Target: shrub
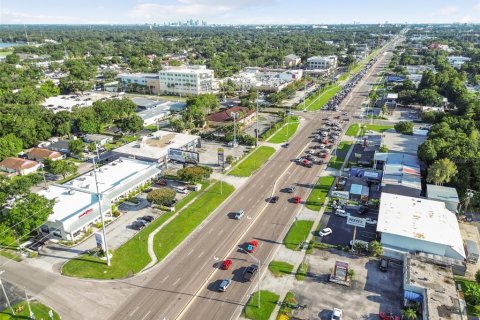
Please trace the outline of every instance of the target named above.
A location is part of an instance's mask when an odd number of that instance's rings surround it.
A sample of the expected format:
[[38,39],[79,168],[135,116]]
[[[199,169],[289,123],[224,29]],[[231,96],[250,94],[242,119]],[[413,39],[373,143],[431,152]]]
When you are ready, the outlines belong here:
[[174,190],[167,188],[161,188],[159,189],[155,189],[151,191],[147,194],[147,199],[148,201],[158,205],[165,205],[172,202],[175,197],[176,193]]
[[394,129],[395,127],[396,132],[403,133],[401,134],[413,135],[413,123],[409,121],[400,121],[399,123],[395,124]]

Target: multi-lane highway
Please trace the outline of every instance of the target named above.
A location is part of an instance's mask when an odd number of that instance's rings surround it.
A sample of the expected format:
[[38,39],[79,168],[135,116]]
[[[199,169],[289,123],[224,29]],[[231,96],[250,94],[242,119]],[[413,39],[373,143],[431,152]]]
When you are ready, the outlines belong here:
[[[300,210],[302,205],[291,203],[290,198],[297,195],[305,199],[318,179],[323,166],[315,166],[311,168],[300,166],[291,161],[304,153],[311,143],[311,134],[321,126],[321,118],[332,117],[333,112],[320,112],[300,114],[304,119],[299,131],[290,142],[290,147],[280,149],[244,186],[238,190],[193,234],[169,257],[146,275],[147,279],[125,303],[112,315],[110,319],[232,319],[238,317],[257,280],[245,283],[241,281],[244,268],[256,262],[248,255],[240,250],[238,246],[253,239],[258,240],[260,244],[254,255],[264,264],[260,271],[263,273],[277,246],[281,245],[282,240],[293,220]],[[354,120],[361,104],[369,92],[369,83],[374,82],[389,54],[380,53],[378,61],[345,99],[341,105],[342,112],[348,112],[350,119]],[[233,282],[225,293],[217,292],[218,279],[232,278]],[[218,263],[227,257],[233,261],[233,267],[229,271],[219,270]],[[228,213],[242,208],[247,212],[241,221],[231,219]],[[280,189],[295,183],[297,188],[294,194],[280,193]],[[279,203],[269,203],[265,201],[272,195],[279,195]]]

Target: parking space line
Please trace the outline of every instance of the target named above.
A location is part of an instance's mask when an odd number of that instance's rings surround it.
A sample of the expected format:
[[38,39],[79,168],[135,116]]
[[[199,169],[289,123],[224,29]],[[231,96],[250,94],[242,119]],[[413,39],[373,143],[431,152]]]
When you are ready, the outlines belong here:
[[203,250],[198,256],[198,258],[202,257],[205,252]]
[[141,319],[144,320],[148,317],[151,312],[151,311],[150,309],[146,315],[145,313],[145,316]]
[[178,284],[180,282],[181,278],[180,276],[172,285],[172,286],[176,286],[176,284]]
[[138,306],[134,309],[132,309],[134,310],[130,312],[129,315],[129,316],[133,316],[139,308],[139,306]]

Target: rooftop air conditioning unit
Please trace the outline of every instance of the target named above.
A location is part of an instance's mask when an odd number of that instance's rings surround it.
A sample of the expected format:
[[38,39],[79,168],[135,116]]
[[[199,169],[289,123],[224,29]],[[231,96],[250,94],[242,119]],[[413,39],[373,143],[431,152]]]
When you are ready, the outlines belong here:
[[75,194],[75,190],[71,189],[68,191],[68,194],[72,195]]

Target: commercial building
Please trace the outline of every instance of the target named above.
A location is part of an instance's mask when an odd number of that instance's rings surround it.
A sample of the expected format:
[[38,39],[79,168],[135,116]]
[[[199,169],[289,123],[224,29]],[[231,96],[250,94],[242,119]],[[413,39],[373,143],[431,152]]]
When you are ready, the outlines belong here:
[[120,157],[127,157],[165,164],[166,164],[169,159],[169,149],[177,149],[191,151],[195,151],[200,145],[200,137],[198,136],[159,130],[147,136],[118,148],[112,150],[113,154]]
[[443,202],[386,193],[381,194],[377,231],[381,233],[381,243],[384,251],[384,255],[396,259],[403,260],[405,254],[410,253],[423,252],[443,257],[464,261],[466,255],[458,223],[455,214],[448,210]]
[[123,73],[116,76],[118,81],[119,81],[123,91],[129,90],[132,91],[138,91],[146,93],[155,94],[160,94],[160,86],[159,75],[155,73]]
[[367,44],[357,44],[355,47],[354,54],[357,58],[358,59],[362,59],[366,58],[369,52],[369,48]]
[[[44,233],[66,240],[71,240],[84,231],[92,224],[100,221],[100,214],[94,172],[92,171],[61,185],[52,185],[38,193],[46,198],[55,200],[53,212],[49,217],[47,222],[42,225],[39,230]],[[101,197],[102,210],[107,217],[111,212],[111,205],[122,198],[127,197],[129,193],[156,179],[162,173],[157,164],[133,159],[120,158],[101,167],[97,171],[98,186]]]
[[208,115],[207,118],[209,125],[217,127],[221,126],[230,125],[233,123],[234,116],[235,114],[235,121],[242,124],[247,125],[251,123],[255,120],[255,111],[245,107],[236,106],[234,107],[219,111],[215,113]]
[[111,136],[99,134],[86,134],[83,139],[86,143],[94,143],[98,145],[99,146],[104,146],[105,144],[113,142],[113,137]]
[[421,308],[422,319],[437,320],[449,319],[452,320],[458,320],[467,319],[466,312],[466,305],[464,300],[460,299],[455,283],[452,268],[448,263],[440,262],[430,262],[418,257],[408,255],[404,258],[403,269],[403,274],[404,304],[408,306],[419,303]]
[[43,148],[32,148],[25,151],[26,156],[29,160],[33,160],[38,162],[42,162],[47,158],[53,161],[59,160],[63,158],[62,154],[58,152]]
[[25,175],[33,173],[37,171],[41,166],[39,162],[31,160],[14,157],[8,157],[0,162],[0,172],[2,172],[6,175],[10,176],[15,175]]
[[404,153],[384,153],[376,152],[374,156],[374,168],[384,171],[381,185],[382,187],[382,192],[390,193],[408,196],[419,197],[422,191],[421,182],[421,167],[416,156]]
[[455,188],[436,185],[431,184],[427,184],[427,199],[433,200],[440,201],[444,203],[447,209],[454,213],[456,213],[460,202],[457,191]]
[[284,63],[287,68],[291,67],[295,67],[300,64],[301,60],[301,58],[294,54],[290,54],[290,55],[285,56],[284,61]]
[[214,71],[205,67],[204,65],[194,66],[166,67],[159,72],[160,88],[160,92],[165,94],[182,95],[186,96],[206,94],[214,92]]
[[253,67],[245,67],[240,73],[229,78],[228,79],[232,81],[244,91],[251,89],[254,89],[265,92],[279,92],[291,83],[302,78],[303,74],[303,70],[297,69],[290,70],[280,69],[272,69]]
[[333,55],[329,55],[331,56],[314,56],[307,59],[307,68],[313,70],[332,70],[336,68],[337,66],[337,56]]
[[163,100],[154,100],[142,98],[133,98],[132,101],[137,105],[139,110],[141,110],[136,113],[142,118],[145,126],[156,124],[161,120],[166,118],[173,112],[179,112],[186,108],[186,103],[182,102],[178,102]]

